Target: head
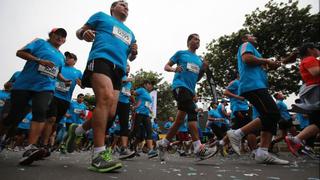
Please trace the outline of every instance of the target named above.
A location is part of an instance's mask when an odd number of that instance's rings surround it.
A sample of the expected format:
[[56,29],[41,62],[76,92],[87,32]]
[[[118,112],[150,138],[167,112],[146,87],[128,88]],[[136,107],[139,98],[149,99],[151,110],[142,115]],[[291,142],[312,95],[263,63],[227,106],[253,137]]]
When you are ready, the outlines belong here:
[[153,85],[151,81],[149,80],[145,80],[143,83],[144,88],[148,90],[146,91],[150,91],[148,92],[152,91],[153,87]]
[[77,102],[80,103],[82,103],[84,100],[84,94],[80,93],[81,94],[78,94],[77,98]]
[[62,28],[53,28],[49,33],[49,40],[52,44],[54,46],[57,48],[58,48],[63,44],[64,44],[66,40],[67,34],[66,30]]
[[249,42],[253,44],[257,44],[257,38],[251,34],[245,34],[242,38],[242,42]]
[[229,104],[228,103],[227,99],[223,99],[222,98],[221,103],[225,105],[225,106]]
[[187,46],[190,50],[194,50],[194,51],[198,49],[200,45],[200,38],[198,34],[194,33],[192,35],[191,33],[188,37],[187,42]]
[[74,66],[76,64],[77,60],[77,56],[74,54],[67,51],[64,53],[66,60],[66,65],[69,66]]
[[213,101],[210,103],[210,107],[213,107],[211,108],[216,109],[218,104],[216,103],[218,102]]
[[319,47],[318,47],[313,43],[309,42],[304,44],[303,44],[299,50],[300,54],[300,55],[303,59],[303,57],[311,56],[318,57],[320,54]]
[[112,16],[123,22],[125,21],[128,15],[128,11],[129,11],[128,7],[128,3],[123,0],[120,0],[113,2],[111,6],[110,11],[111,16]]
[[273,95],[276,100],[284,100],[285,98],[285,96],[280,92],[278,92]]
[[126,75],[128,76],[130,72],[130,66],[131,65],[127,64],[126,69]]
[[170,116],[168,119],[171,123],[172,122],[174,121],[174,118]]

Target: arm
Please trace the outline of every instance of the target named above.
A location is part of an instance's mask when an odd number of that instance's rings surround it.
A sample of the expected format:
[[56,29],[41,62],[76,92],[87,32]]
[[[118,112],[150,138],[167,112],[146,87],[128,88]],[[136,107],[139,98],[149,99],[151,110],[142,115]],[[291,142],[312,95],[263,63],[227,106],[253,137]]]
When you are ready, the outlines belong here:
[[177,65],[177,67],[175,68],[171,67],[174,65],[174,61],[173,63],[170,59],[166,65],[165,64],[164,70],[168,72],[182,72],[182,70],[183,70],[181,66]]
[[50,68],[54,67],[54,63],[50,61],[42,59],[38,57],[36,57],[30,53],[21,49],[16,52],[16,56],[17,56],[23,59],[28,61],[32,61],[42,65],[45,66],[50,67]]
[[82,26],[79,30],[76,31],[76,35],[78,39],[87,41],[88,42],[93,42],[94,38],[95,38],[95,34],[96,32],[91,28],[87,25]]
[[225,96],[235,98],[240,100],[244,100],[245,98],[241,96],[239,96],[230,92],[227,88],[224,92],[224,94]]
[[138,47],[136,42],[134,42],[130,47],[130,53],[128,57],[129,60],[131,61],[135,60],[138,53]]
[[65,78],[63,76],[61,73],[58,73],[58,77],[57,75],[58,80],[63,82],[67,84],[66,85],[70,86],[72,82],[72,81]]

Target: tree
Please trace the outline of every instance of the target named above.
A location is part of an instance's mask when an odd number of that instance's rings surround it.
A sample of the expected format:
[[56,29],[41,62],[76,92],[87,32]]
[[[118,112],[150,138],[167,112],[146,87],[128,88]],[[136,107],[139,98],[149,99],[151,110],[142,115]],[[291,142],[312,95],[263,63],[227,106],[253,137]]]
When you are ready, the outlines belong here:
[[[207,46],[208,52],[203,56],[209,61],[209,66],[213,71],[215,81],[217,85],[218,92],[221,92],[234,77],[234,75],[237,71],[237,59],[236,57],[241,37],[248,32],[254,35],[258,38],[258,49],[265,58],[273,57],[274,58],[284,57],[295,48],[300,46],[306,41],[316,42],[320,42],[320,13],[311,15],[310,13],[311,5],[299,10],[297,1],[286,3],[278,3],[271,1],[265,5],[265,9],[261,10],[258,8],[250,14],[246,15],[244,27],[237,32],[227,35],[221,37],[217,40],[212,40]],[[273,92],[277,91],[281,91],[285,94],[297,93],[301,84],[301,78],[298,69],[299,62],[286,67],[282,67],[275,71],[268,73],[269,77],[270,90]],[[208,96],[205,80],[200,85],[199,93],[202,95]]]

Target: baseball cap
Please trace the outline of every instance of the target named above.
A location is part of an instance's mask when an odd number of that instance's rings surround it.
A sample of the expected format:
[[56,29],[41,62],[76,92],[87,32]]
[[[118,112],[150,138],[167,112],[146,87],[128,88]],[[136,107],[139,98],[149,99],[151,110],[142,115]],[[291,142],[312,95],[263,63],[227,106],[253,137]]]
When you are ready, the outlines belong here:
[[70,57],[74,59],[75,60],[77,60],[77,56],[74,54],[70,52],[67,51],[63,54],[67,57]]
[[52,33],[59,35],[63,36],[61,37],[66,37],[67,35],[67,33],[65,29],[63,28],[54,28],[50,31],[50,35]]

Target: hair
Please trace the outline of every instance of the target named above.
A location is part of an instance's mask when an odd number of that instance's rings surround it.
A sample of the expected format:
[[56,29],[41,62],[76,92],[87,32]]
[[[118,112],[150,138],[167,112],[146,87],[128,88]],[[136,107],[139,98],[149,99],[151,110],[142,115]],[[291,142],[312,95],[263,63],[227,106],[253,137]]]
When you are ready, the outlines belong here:
[[190,42],[192,38],[196,36],[200,36],[198,34],[194,33],[192,34],[190,34],[187,39],[187,43],[189,43],[189,40]]
[[278,94],[278,92],[276,93],[272,96],[276,99],[278,99],[279,92]]
[[110,15],[114,14],[112,12],[112,10],[118,3],[123,2],[124,2],[128,4],[125,0],[120,0],[116,1],[111,4],[110,11]]
[[82,97],[84,97],[84,94],[81,93],[77,95],[77,98]]
[[300,47],[299,52],[301,57],[304,57],[308,55],[308,49],[312,49],[317,48],[315,44],[311,42],[306,42],[308,43],[305,43]]

